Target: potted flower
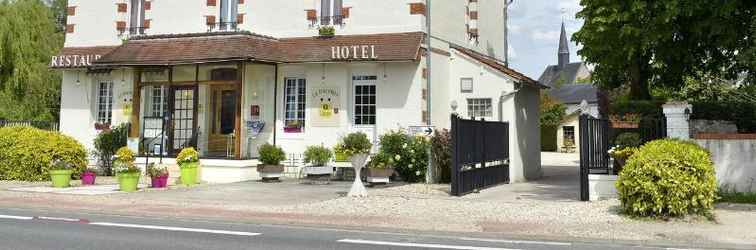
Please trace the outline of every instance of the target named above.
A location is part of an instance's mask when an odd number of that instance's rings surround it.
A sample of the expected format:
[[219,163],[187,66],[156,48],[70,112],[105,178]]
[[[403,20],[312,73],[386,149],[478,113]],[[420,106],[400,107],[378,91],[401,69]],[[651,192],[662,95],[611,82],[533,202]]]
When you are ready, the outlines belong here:
[[365,175],[368,183],[374,184],[377,183],[390,183],[390,178],[394,172],[393,164],[394,166],[394,159],[397,155],[393,157],[387,153],[381,152],[372,157],[367,164],[366,174]]
[[167,182],[169,174],[167,167],[163,166],[158,166],[154,163],[149,163],[147,166],[147,172],[151,179],[151,188],[163,188],[167,187]]
[[298,133],[302,132],[302,127],[300,126],[300,122],[296,120],[290,120],[292,121],[287,121],[286,125],[284,128],[284,132],[287,133]]
[[59,159],[57,159],[52,162],[49,172],[50,176],[51,176],[52,186],[56,188],[63,188],[70,187],[71,176],[73,173],[73,168],[70,163],[64,161]]
[[180,179],[181,183],[186,186],[190,186],[198,183],[198,179],[197,177],[198,173],[199,161],[199,154],[193,147],[189,147],[181,150],[176,159],[177,163],[179,166],[181,174]]
[[285,152],[279,147],[267,143],[259,147],[259,152],[261,164],[257,166],[257,171],[260,175],[263,181],[270,180],[277,180],[281,177],[284,170],[284,166],[279,163],[285,159]]
[[126,147],[121,147],[116,153],[114,163],[114,167],[116,170],[120,190],[126,192],[133,192],[137,190],[140,177],[141,173],[140,169],[134,164],[135,159],[135,155],[133,151]]
[[355,175],[356,177],[348,196],[355,197],[367,196],[367,193],[361,180],[361,170],[364,166],[372,145],[366,134],[361,132],[354,132],[356,133],[351,133],[341,139],[341,141],[335,151],[345,154],[350,160],[355,171]]
[[319,35],[320,37],[325,38],[331,38],[335,36],[336,29],[332,26],[323,26],[318,29]]
[[96,176],[96,172],[92,170],[88,169],[82,173],[80,177],[81,179],[82,185],[94,185],[95,183]]
[[333,171],[333,167],[325,165],[333,158],[333,152],[329,149],[323,146],[309,146],[304,153],[304,162],[312,164],[304,169],[306,175],[330,175]]

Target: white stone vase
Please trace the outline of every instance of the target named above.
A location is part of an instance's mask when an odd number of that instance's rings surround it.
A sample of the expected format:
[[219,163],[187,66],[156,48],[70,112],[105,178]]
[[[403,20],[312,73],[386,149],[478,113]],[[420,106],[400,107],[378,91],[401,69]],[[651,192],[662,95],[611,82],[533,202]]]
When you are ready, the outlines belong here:
[[368,154],[355,154],[350,157],[350,160],[355,171],[355,179],[351,188],[348,194],[349,197],[367,197],[367,192],[361,180],[361,171],[365,164],[368,158]]

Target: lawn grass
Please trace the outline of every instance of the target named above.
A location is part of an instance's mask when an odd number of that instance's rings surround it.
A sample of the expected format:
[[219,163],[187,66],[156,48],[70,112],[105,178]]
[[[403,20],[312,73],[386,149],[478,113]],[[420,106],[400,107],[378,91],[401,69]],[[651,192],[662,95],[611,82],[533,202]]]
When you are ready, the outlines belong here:
[[737,203],[756,204],[756,193],[733,192],[728,192],[724,193],[720,192],[719,195],[721,197],[718,201],[718,202],[723,203]]

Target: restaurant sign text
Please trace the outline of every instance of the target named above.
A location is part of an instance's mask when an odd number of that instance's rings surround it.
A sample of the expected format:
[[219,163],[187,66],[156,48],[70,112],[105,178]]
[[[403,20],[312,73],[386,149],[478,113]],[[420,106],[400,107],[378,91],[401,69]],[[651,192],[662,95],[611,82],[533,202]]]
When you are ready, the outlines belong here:
[[91,66],[93,62],[101,58],[101,55],[62,55],[58,56],[52,56],[50,67],[82,67]]

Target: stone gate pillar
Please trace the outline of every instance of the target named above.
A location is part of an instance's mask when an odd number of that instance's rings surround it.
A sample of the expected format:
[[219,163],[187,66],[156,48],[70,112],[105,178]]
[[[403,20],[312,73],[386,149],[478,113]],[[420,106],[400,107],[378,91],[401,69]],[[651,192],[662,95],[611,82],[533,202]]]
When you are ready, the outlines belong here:
[[686,139],[691,139],[690,126],[690,122],[689,118],[692,111],[692,106],[686,102],[669,102],[663,105],[663,112],[666,118],[667,135],[669,138]]

